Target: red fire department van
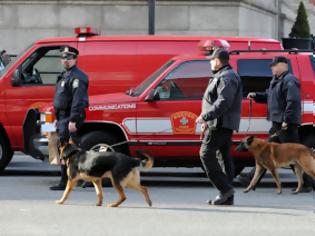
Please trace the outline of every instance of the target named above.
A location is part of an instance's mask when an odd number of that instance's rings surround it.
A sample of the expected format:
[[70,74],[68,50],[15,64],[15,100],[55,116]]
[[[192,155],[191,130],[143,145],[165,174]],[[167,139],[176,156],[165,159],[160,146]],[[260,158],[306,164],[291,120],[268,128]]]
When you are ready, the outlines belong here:
[[[87,110],[87,120],[81,132],[82,139],[81,144],[83,148],[97,150],[103,146],[135,155],[136,150],[146,150],[155,156],[155,166],[194,166],[199,165],[200,126],[195,124],[195,120],[201,112],[201,99],[211,75],[209,62],[204,56],[198,55],[173,57],[144,81],[126,93],[115,93],[90,96],[90,104]],[[289,66],[290,71],[301,81],[302,107],[303,111],[302,123],[300,130],[302,142],[310,146],[314,146],[315,139],[314,124],[314,96],[315,62],[313,53],[296,50],[259,50],[252,49],[248,50],[234,50],[230,51],[231,59],[231,65],[238,71],[243,83],[242,117],[239,132],[235,133],[233,137],[234,144],[238,143],[241,139],[250,134],[265,138],[271,124],[266,120],[267,110],[264,104],[251,103],[245,98],[250,91],[263,91],[267,88],[272,77],[270,63],[273,57],[281,55],[286,57],[290,61]],[[233,156],[236,162],[236,173],[240,172],[244,166],[251,164],[252,160],[248,153],[237,153],[233,150]],[[53,111],[51,105],[43,109],[41,124],[42,132],[54,130],[51,123],[47,123],[45,115],[50,117]],[[28,141],[35,146],[35,150],[44,152],[47,140],[38,135],[38,139]],[[29,114],[36,114],[32,110]],[[34,136],[34,132],[27,137]],[[41,131],[38,127],[37,132]]]
[[[9,163],[14,151],[23,151],[27,153],[33,153],[29,141],[30,127],[26,126],[23,128],[27,110],[31,108],[39,108],[44,104],[52,100],[56,78],[62,69],[59,57],[59,49],[63,46],[68,45],[79,49],[80,53],[78,60],[79,67],[87,73],[90,81],[89,96],[124,91],[137,85],[173,56],[181,54],[198,54],[198,44],[200,40],[212,39],[215,37],[195,36],[99,36],[94,33],[90,27],[81,32],[78,28],[76,37],[44,39],[36,42],[19,55],[16,60],[9,65],[0,74],[0,84],[1,88],[0,97],[0,172]],[[271,49],[281,49],[279,41],[272,40],[249,38],[241,38],[225,37],[230,44],[232,49],[245,49],[249,46],[256,49],[264,48]]]

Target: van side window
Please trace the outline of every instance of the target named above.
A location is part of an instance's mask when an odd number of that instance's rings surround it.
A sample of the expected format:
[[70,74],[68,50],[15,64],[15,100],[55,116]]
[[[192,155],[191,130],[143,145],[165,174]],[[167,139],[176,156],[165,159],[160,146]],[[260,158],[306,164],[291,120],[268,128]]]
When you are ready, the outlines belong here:
[[238,70],[238,74],[240,75],[242,81],[243,87],[243,97],[245,98],[249,92],[261,92],[266,90],[269,86],[269,84],[272,78],[272,73],[270,67],[271,59],[240,59],[237,63]]
[[310,59],[312,66],[314,74],[315,74],[315,57],[313,54],[312,56],[311,54]]
[[[246,98],[248,93],[251,92],[262,92],[266,90],[269,86],[269,84],[272,78],[272,72],[270,66],[272,59],[241,59],[237,61],[238,73],[240,75],[243,85],[243,97]],[[289,70],[291,73],[292,69],[291,64],[289,62]]]
[[212,73],[210,68],[209,61],[205,60],[196,60],[182,63],[171,72],[167,76],[156,88],[157,94],[158,92],[161,100],[195,100],[201,99],[205,90],[207,86]]
[[47,47],[45,48],[40,48],[31,54],[22,64],[21,68],[23,85],[28,85],[26,86],[35,85],[55,85],[58,74],[62,72],[63,68],[60,61],[60,47]]

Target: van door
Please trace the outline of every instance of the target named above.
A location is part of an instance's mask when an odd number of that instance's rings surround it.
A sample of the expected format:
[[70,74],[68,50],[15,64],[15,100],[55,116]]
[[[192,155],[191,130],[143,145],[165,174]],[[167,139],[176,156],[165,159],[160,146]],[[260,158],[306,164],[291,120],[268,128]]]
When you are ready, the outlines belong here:
[[136,128],[137,134],[135,138],[137,148],[147,149],[156,157],[160,160],[166,159],[168,162],[177,161],[181,161],[182,165],[186,160],[190,162],[194,160],[199,162],[200,132],[200,126],[195,123],[196,118],[200,115],[201,109],[201,99],[211,76],[211,70],[208,60],[192,60],[183,62],[177,66],[169,73],[152,89],[159,94],[159,100],[149,102],[145,101],[140,101],[137,106],[137,121]]
[[[23,121],[24,121],[27,110],[32,107],[39,107],[47,102],[51,102],[54,94],[57,76],[62,72],[63,68],[60,59],[60,48],[64,45],[45,46],[37,48],[17,67],[16,72],[12,76],[12,83],[6,90],[6,109],[7,120],[6,124],[7,128],[11,129],[16,137],[11,139],[13,147],[21,147],[23,143],[22,130]],[[66,45],[75,46],[70,44]]]

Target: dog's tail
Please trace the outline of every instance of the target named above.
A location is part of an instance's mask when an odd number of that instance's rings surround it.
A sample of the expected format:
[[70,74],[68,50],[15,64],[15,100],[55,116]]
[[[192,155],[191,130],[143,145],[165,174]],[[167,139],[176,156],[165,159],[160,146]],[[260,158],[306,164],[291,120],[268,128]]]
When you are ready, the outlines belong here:
[[153,167],[154,163],[154,159],[151,155],[150,156],[147,152],[138,150],[137,153],[138,157],[139,155],[142,160],[141,161],[141,166],[146,169],[151,169]]

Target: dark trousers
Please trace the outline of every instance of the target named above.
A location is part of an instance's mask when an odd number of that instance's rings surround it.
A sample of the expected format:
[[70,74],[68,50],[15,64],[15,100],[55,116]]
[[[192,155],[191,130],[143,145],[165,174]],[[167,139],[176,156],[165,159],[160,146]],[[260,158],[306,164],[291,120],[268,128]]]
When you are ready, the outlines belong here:
[[[232,135],[233,131],[229,129],[219,127],[214,130],[209,130],[209,128],[205,131],[200,150],[200,157],[202,164],[211,183],[223,194],[233,189],[234,164],[230,152],[231,147],[232,143]],[[225,174],[221,167],[217,158],[217,153],[218,149],[221,152],[225,168]]]
[[[78,132],[79,131],[73,132],[75,133],[70,133],[68,127],[70,119],[70,117],[66,115],[57,115],[58,120],[57,123],[57,131],[59,139],[59,145],[61,145],[69,141],[70,137],[78,146],[80,143],[80,138]],[[68,179],[67,174],[67,169],[66,165],[61,164],[61,178],[60,182],[61,184],[65,184],[66,183]],[[76,123],[77,130],[78,129],[78,131],[83,124],[83,120]]]

